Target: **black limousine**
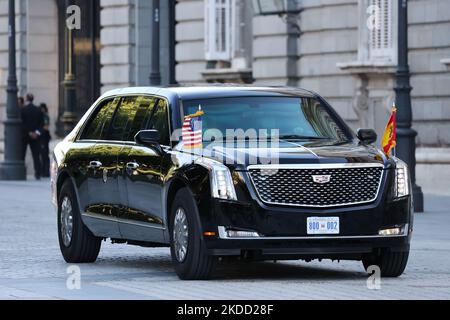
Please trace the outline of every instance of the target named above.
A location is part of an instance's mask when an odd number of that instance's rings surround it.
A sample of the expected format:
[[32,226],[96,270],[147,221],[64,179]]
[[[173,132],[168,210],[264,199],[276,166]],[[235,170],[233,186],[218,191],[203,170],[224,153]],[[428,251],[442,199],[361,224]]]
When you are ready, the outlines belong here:
[[54,150],[52,169],[53,202],[57,208],[59,243],[63,257],[68,263],[92,263],[97,259],[102,240],[148,247],[169,246],[175,270],[181,279],[205,279],[210,278],[217,262],[227,257],[254,260],[322,259],[360,260],[366,269],[372,265],[378,266],[383,277],[396,277],[402,274],[407,263],[413,226],[411,187],[407,165],[398,158],[386,155],[372,145],[378,138],[373,130],[361,129],[355,134],[322,97],[311,91],[293,88],[230,86],[157,87],[129,88],[113,90],[101,96],[88,111],[74,129]]

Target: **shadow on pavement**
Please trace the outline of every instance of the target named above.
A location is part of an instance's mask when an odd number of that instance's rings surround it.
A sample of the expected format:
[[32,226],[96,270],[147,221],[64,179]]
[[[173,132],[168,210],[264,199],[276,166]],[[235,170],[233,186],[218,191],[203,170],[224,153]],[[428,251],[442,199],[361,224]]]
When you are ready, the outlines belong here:
[[[304,280],[304,279],[321,281],[326,280],[345,280],[367,278],[366,274],[361,263],[360,267],[360,271],[350,270],[343,270],[341,266],[335,263],[336,269],[330,268],[329,264],[322,266],[315,264],[308,264],[302,261],[277,261],[276,263],[272,261],[257,262],[235,261],[225,261],[218,264],[212,280],[268,280],[281,279]],[[131,273],[135,274],[138,269],[142,276],[157,273],[166,273],[176,278],[175,272],[172,266],[170,255],[160,255],[156,256],[148,254],[150,256],[120,257],[101,257],[96,264],[100,264],[108,268],[121,268],[129,269]]]
[[356,278],[366,277],[366,275],[361,264],[361,272],[323,267],[316,264],[309,265],[305,262],[286,262],[280,261],[276,262],[241,262],[227,263],[219,266],[215,274],[214,279],[220,280],[243,279],[264,279],[268,280],[277,279],[290,279],[327,280],[340,280],[338,279],[346,280]]

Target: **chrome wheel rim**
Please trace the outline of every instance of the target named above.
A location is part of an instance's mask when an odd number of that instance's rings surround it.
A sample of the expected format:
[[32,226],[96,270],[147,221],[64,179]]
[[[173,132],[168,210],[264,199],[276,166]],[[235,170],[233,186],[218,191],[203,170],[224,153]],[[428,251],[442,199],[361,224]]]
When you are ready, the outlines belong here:
[[173,236],[175,256],[179,262],[183,262],[186,259],[188,247],[188,224],[186,215],[184,209],[178,208],[175,215],[173,231]]
[[72,206],[71,201],[67,196],[63,198],[61,205],[60,226],[61,232],[61,236],[64,246],[69,247],[71,243],[73,231],[73,210]]

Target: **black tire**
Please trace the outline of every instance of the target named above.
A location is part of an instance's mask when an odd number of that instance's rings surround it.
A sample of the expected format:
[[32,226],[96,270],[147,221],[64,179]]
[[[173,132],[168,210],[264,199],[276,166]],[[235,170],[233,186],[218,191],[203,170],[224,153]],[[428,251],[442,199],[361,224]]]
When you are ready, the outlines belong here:
[[[210,278],[217,262],[217,258],[207,254],[207,250],[201,234],[202,232],[198,218],[198,210],[190,190],[183,188],[176,193],[175,199],[171,206],[169,225],[170,235],[170,246],[172,259],[175,270],[178,276],[182,280],[206,280]],[[174,237],[174,224],[175,216],[179,208],[183,209],[186,217],[188,233],[187,252],[183,261],[179,261],[175,252]]]
[[[65,180],[59,193],[58,206],[58,234],[60,249],[65,261],[69,263],[92,263],[96,261],[100,250],[102,239],[94,236],[82,222],[81,216],[73,186],[70,180]],[[72,233],[70,244],[65,244],[63,238],[61,225],[62,225],[61,215],[62,209],[62,204],[65,197],[70,201],[72,209],[72,220],[73,224]]]
[[382,251],[382,252],[378,254],[373,254],[362,258],[362,262],[366,271],[371,265],[375,265],[379,267],[381,272],[381,277],[398,277],[403,274],[407,264],[409,255],[409,251],[401,252]]

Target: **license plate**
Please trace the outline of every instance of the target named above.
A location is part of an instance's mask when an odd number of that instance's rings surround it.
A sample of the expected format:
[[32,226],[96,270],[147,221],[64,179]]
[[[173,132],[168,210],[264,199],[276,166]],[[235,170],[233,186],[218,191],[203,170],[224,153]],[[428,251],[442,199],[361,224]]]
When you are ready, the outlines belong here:
[[307,217],[307,234],[311,235],[324,234],[339,234],[340,230],[339,217]]

